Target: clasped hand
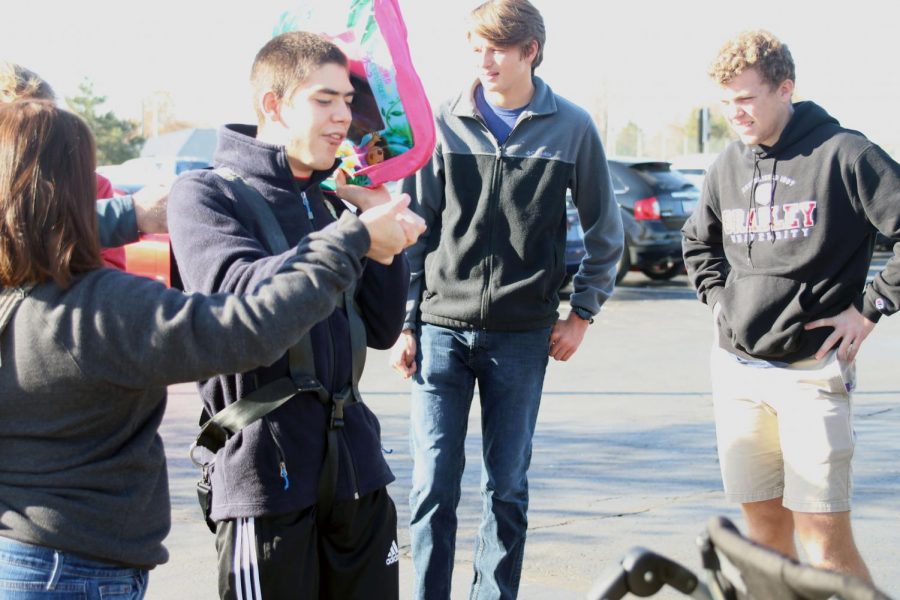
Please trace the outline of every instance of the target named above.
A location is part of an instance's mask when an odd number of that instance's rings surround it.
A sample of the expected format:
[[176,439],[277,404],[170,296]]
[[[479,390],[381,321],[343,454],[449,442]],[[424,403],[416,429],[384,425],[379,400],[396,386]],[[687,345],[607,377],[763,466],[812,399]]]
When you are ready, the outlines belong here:
[[391,264],[395,256],[416,242],[418,238],[426,229],[424,220],[409,209],[410,198],[408,194],[391,195],[383,185],[372,189],[346,184],[346,174],[339,170],[336,175],[336,192],[339,197],[360,209],[359,218],[366,227],[371,239],[371,245],[367,256],[377,262],[387,265]]

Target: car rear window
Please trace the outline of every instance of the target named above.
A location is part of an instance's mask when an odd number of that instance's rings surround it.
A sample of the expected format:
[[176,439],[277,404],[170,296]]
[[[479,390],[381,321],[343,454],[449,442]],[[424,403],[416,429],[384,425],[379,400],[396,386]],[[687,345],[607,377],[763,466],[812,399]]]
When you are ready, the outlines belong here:
[[688,185],[691,185],[681,172],[671,170],[669,163],[661,162],[651,162],[649,163],[639,163],[630,165],[630,168],[637,173],[649,184],[657,191],[676,191],[681,189]]
[[209,162],[201,161],[180,160],[176,162],[175,169],[177,176],[184,172],[197,169],[203,169],[210,166]]

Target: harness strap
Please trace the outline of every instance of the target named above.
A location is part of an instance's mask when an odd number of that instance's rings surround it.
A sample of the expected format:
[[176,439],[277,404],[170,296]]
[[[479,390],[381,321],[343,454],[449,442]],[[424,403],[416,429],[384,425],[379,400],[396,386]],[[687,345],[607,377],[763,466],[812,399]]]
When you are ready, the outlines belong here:
[[311,381],[307,387],[298,387],[291,378],[284,377],[265,385],[219,411],[204,424],[195,443],[215,453],[224,446],[228,439],[245,427],[266,415],[300,393],[311,392],[316,393],[321,401],[327,402],[328,394],[318,381]]
[[4,332],[15,311],[24,299],[35,285],[34,283],[29,283],[22,286],[7,288],[0,288],[0,336]]

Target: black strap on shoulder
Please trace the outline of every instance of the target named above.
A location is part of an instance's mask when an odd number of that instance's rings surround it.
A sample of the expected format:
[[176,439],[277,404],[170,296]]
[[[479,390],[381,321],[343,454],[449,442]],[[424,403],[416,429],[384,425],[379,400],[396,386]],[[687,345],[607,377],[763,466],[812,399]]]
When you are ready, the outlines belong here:
[[22,286],[7,288],[0,288],[0,336],[4,332],[15,311],[24,299],[35,285],[34,283],[29,283]]
[[[268,414],[300,393],[315,393],[322,403],[331,406],[327,438],[327,453],[318,488],[319,506],[330,512],[337,481],[338,459],[338,447],[337,430],[343,426],[344,406],[362,401],[358,389],[358,383],[363,371],[366,352],[366,334],[364,324],[355,305],[354,286],[338,300],[348,316],[352,354],[352,368],[351,383],[339,393],[330,394],[316,377],[314,353],[310,336],[306,334],[288,353],[290,376],[268,383],[226,407],[206,421],[195,443],[215,453],[224,446],[228,439],[243,428]],[[261,233],[261,242],[272,255],[285,253],[290,247],[268,203],[260,193],[231,169],[224,167],[213,170],[223,179],[229,182],[236,199],[251,208]]]
[[224,408],[206,422],[197,438],[196,443],[214,453],[223,447],[227,440],[243,428],[268,414],[298,394],[307,392],[316,393],[320,399],[329,397],[327,392],[317,380],[307,387],[298,387],[291,378],[285,377],[269,383]]
[[281,254],[289,250],[290,246],[285,237],[282,229],[266,199],[252,186],[231,169],[227,167],[221,167],[214,170],[213,172],[231,184],[230,188],[235,194],[236,200],[252,208],[253,215],[261,229],[262,237],[261,241],[269,252],[273,255]]

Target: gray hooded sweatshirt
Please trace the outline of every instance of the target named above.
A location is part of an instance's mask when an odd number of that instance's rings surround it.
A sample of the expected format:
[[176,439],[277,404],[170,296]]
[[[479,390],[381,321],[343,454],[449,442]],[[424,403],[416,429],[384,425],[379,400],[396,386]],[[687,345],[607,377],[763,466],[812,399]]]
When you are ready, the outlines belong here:
[[152,281],[105,268],[78,277],[66,290],[49,281],[36,286],[21,303],[0,337],[0,536],[118,564],[148,568],[167,561],[168,555],[162,543],[171,525],[164,444],[157,433],[165,409],[167,385],[247,370],[274,362],[315,324],[333,312],[338,298],[361,274],[361,258],[370,245],[367,231],[357,219],[347,213],[338,223],[301,241],[293,258],[249,295],[186,295]]

